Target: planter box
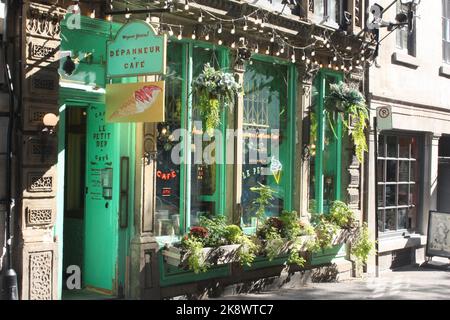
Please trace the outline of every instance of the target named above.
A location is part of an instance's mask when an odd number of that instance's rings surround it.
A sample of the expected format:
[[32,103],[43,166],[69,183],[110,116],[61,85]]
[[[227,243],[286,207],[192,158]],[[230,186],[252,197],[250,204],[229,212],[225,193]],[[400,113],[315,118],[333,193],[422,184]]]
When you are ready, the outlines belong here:
[[356,237],[358,232],[358,228],[351,228],[349,229],[340,229],[336,235],[335,236],[332,242],[332,245],[338,245],[350,242]]
[[[294,241],[285,239],[281,239],[282,242],[280,246],[276,249],[277,256],[284,255],[288,254],[290,250],[292,250],[294,246]],[[305,252],[307,247],[306,245],[309,240],[314,240],[315,236],[313,235],[311,236],[302,236],[300,237],[302,244],[301,244],[299,252]],[[274,247],[279,240],[267,240],[263,243],[263,247],[265,250],[265,247],[270,246]]]
[[[202,253],[203,261],[209,264],[214,265],[221,265],[231,263],[237,261],[238,257],[238,251],[241,245],[236,244],[234,245],[228,245],[222,246],[215,248],[211,247],[207,247],[202,249]],[[170,265],[183,268],[187,267],[187,261],[189,257],[189,253],[184,250],[183,249],[171,246],[172,247],[167,247],[162,250],[162,254],[166,263]]]

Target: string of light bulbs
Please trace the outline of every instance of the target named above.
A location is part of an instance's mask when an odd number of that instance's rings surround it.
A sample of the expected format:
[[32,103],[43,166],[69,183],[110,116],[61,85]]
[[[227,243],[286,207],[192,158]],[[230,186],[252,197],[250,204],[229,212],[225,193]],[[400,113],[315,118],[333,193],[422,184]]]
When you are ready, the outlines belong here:
[[[321,37],[310,34],[311,42],[303,46],[299,46],[288,41],[272,26],[271,31],[270,43],[267,47],[267,50],[261,49],[260,43],[256,42],[252,47],[252,51],[257,54],[263,52],[267,55],[274,54],[278,56],[284,55],[287,51],[287,57],[290,58],[292,63],[296,63],[297,59],[297,52],[301,53],[300,60],[307,64],[313,63],[322,67],[323,63],[315,59],[317,49],[321,52],[328,51],[332,57],[328,62],[328,68],[333,68],[339,70],[338,64],[341,65],[340,69],[344,71],[351,71],[355,65],[359,65],[363,62],[370,62],[373,58],[373,51],[366,57],[366,49],[363,44],[359,55],[347,56],[333,44],[325,29]],[[201,6],[194,0],[185,0],[183,7],[185,11],[191,10],[189,4],[194,4],[199,13],[197,21],[204,28],[202,33],[197,26],[193,24],[190,36],[193,40],[199,39],[203,32],[203,39],[209,42],[211,38],[210,34],[214,34],[218,45],[224,45],[222,37],[224,26],[228,26],[230,35],[237,36],[237,40],[231,40],[230,46],[233,50],[237,47],[236,43],[240,43],[245,47],[249,44],[245,37],[239,36],[237,28],[242,24],[242,31],[247,32],[249,28],[249,22],[253,22],[256,28],[260,33],[264,32],[264,28],[268,27],[268,13],[259,8],[246,15],[236,18],[222,18]],[[184,26],[178,24],[174,24],[158,21],[152,21],[149,13],[146,17],[146,22],[158,26],[160,30],[167,32],[169,36],[174,36],[174,30],[178,29],[177,39],[183,39],[183,30]],[[114,10],[113,0],[109,0],[110,10]],[[95,10],[93,10],[89,17],[95,17]],[[126,14],[125,18],[130,20],[131,14]],[[112,17],[108,15],[107,20],[112,22]],[[209,17],[213,21],[205,21]],[[273,50],[276,44],[278,50]],[[129,5],[129,1],[125,1],[126,5]]]

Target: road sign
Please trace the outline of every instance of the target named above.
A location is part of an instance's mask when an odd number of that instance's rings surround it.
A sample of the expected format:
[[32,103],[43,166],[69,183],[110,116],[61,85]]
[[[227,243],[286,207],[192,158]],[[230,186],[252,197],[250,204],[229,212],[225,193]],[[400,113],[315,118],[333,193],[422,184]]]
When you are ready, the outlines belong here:
[[391,106],[383,106],[377,108],[377,128],[380,130],[391,130],[393,126],[392,119],[392,110]]

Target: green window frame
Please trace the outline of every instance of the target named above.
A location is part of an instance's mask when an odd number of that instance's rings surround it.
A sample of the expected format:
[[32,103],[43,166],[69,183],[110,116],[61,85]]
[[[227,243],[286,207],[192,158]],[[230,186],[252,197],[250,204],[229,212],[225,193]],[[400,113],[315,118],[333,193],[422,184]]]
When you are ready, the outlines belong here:
[[[282,210],[292,210],[293,187],[294,183],[295,139],[296,99],[296,92],[298,75],[296,66],[288,61],[263,55],[252,55],[252,63],[272,64],[274,66],[283,66],[286,70],[286,77],[287,87],[286,91],[287,95],[285,99],[286,107],[286,119],[285,123],[287,127],[285,131],[287,141],[280,148],[280,159],[283,164],[282,183],[281,183],[280,191],[283,196],[283,206]],[[256,232],[256,226],[245,226],[241,220],[241,225],[245,234],[251,234]],[[246,86],[245,81],[245,74],[244,77],[244,91]],[[239,181],[242,187],[242,192],[244,192],[242,184],[242,181]],[[237,128],[241,130],[246,128]]]
[[320,214],[327,212],[331,201],[342,199],[341,191],[342,177],[342,173],[341,169],[342,163],[342,120],[336,115],[334,115],[334,128],[331,128],[330,121],[325,110],[325,101],[329,89],[329,85],[343,80],[343,74],[326,70],[321,70],[314,80],[313,87],[313,97],[312,108],[310,112],[310,168],[309,211],[313,213]]
[[[168,54],[172,43],[181,48],[181,107],[180,128],[185,129],[185,133],[180,136],[180,151],[181,159],[179,178],[179,225],[178,236],[168,235],[157,236],[158,242],[162,245],[169,242],[178,241],[182,235],[189,231],[192,224],[191,214],[192,202],[191,196],[192,192],[192,169],[194,165],[193,160],[189,158],[193,154],[190,150],[193,133],[194,107],[193,97],[191,93],[192,82],[196,75],[193,69],[199,69],[199,65],[194,66],[199,55],[195,56],[195,50],[199,49],[204,49],[210,52],[215,52],[215,62],[216,66],[222,69],[229,69],[230,60],[228,48],[207,43],[186,39],[178,40],[175,38],[171,38],[168,47]],[[215,189],[212,195],[203,195],[200,197],[201,201],[207,201],[213,203],[212,207],[214,215],[225,215],[226,183],[226,168],[225,161],[221,161],[217,160],[214,184],[215,182]],[[221,118],[221,124],[219,128],[224,136],[226,131],[227,119],[226,113],[222,113]],[[222,144],[222,152],[218,153],[216,149],[216,156],[226,157],[226,142]],[[170,81],[166,86],[167,92],[169,92]]]

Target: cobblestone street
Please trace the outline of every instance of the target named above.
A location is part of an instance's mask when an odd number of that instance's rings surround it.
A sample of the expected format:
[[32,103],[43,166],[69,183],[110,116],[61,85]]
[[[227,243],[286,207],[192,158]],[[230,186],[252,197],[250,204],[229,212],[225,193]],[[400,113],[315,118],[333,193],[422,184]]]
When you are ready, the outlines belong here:
[[355,279],[332,283],[310,283],[301,288],[290,289],[288,288],[256,294],[245,294],[222,297],[225,299],[237,299],[241,300],[248,299],[301,300],[305,300],[309,299],[314,300],[335,299],[339,300],[382,299],[392,300],[396,299],[433,300],[448,300],[450,297],[450,268],[439,269],[427,267],[421,267],[417,265],[413,265],[396,269],[392,271],[388,271],[382,272],[379,278],[371,278]]

